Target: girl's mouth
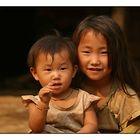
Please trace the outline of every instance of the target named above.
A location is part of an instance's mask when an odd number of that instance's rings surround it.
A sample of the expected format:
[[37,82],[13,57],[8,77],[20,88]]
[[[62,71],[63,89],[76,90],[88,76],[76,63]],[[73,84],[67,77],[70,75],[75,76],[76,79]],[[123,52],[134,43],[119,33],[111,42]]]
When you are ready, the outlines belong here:
[[99,68],[88,68],[88,70],[93,71],[101,71],[103,69]]

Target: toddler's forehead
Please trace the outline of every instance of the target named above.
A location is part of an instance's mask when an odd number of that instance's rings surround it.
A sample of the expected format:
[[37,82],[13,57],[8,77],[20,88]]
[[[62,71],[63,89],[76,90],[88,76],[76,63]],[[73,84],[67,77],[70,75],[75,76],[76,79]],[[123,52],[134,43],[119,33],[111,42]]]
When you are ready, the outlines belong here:
[[40,52],[38,56],[39,57],[43,57],[47,60],[51,61],[52,59],[53,61],[56,60],[54,61],[66,60],[70,59],[70,55],[68,50],[64,49],[66,50],[61,50],[57,52],[52,52],[54,53],[50,52]]
[[65,56],[69,56],[70,53],[69,52],[67,49],[63,49],[63,50],[54,51],[48,52],[40,52],[39,56],[40,55],[45,55],[46,57],[49,56],[54,57],[56,55]]

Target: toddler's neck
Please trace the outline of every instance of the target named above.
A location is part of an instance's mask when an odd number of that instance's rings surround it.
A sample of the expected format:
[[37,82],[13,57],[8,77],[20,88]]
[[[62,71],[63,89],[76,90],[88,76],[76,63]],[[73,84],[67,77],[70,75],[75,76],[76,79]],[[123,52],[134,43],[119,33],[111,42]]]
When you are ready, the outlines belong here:
[[69,90],[65,92],[60,94],[61,95],[53,96],[52,95],[51,99],[56,101],[59,100],[66,100],[67,99],[72,95],[73,89],[69,89]]

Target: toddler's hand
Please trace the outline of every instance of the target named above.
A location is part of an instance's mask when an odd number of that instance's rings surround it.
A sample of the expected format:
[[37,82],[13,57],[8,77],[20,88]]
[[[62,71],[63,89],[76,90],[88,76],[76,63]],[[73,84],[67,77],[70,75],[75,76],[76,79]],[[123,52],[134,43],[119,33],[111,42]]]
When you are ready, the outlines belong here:
[[49,104],[49,103],[51,96],[52,91],[49,87],[50,84],[47,85],[40,89],[39,94],[40,99],[43,103],[48,104]]

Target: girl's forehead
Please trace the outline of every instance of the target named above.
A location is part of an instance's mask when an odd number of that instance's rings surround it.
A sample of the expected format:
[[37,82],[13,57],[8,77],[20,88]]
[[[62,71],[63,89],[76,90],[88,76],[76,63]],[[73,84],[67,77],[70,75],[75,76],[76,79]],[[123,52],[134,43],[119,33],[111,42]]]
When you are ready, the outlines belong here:
[[106,39],[104,35],[99,31],[97,31],[93,29],[89,29],[91,28],[87,29],[86,29],[81,32],[81,38],[86,36],[86,35],[90,34],[94,36],[99,36],[103,38],[104,39]]
[[105,44],[107,44],[107,40],[102,33],[93,31],[94,30],[89,30],[85,32],[84,33],[81,37],[80,40],[80,42],[83,41],[87,43],[87,42],[92,41],[94,40],[95,42],[95,39]]

